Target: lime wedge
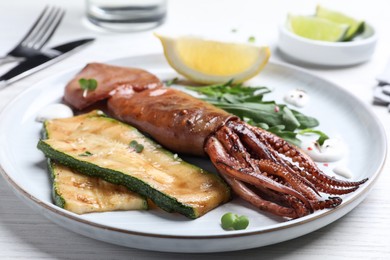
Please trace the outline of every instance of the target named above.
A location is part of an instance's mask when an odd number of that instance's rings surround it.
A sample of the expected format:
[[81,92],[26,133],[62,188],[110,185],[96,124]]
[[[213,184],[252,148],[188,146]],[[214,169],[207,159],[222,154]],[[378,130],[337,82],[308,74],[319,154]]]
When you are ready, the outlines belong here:
[[362,20],[358,20],[348,16],[336,11],[330,10],[321,6],[318,5],[316,11],[316,16],[319,17],[324,18],[336,23],[342,24],[346,24],[350,26],[346,35],[345,36],[344,41],[348,41],[364,30],[364,21]]
[[345,24],[341,24],[333,22],[323,18],[312,16],[289,15],[288,20],[288,28],[293,32],[299,36],[315,40],[324,41],[328,41],[332,42],[343,41],[348,30],[349,26]]

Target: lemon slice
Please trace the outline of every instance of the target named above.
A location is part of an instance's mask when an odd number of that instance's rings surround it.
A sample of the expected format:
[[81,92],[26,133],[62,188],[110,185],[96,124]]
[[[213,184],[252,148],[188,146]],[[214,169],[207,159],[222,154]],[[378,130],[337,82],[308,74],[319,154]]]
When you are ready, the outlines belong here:
[[318,5],[316,11],[316,16],[319,17],[324,18],[336,23],[342,24],[346,24],[350,26],[344,38],[345,41],[351,40],[351,39],[364,30],[364,21],[362,20],[358,20],[354,18],[350,17],[339,12],[324,8]]
[[311,16],[304,16],[296,15],[298,16],[289,15],[288,20],[288,26],[291,31],[300,36],[314,40],[335,42],[344,40],[348,30],[349,26],[345,24],[341,24],[333,22],[327,19]]
[[248,44],[230,43],[203,39],[195,37],[182,37],[174,38],[156,35],[160,40],[162,44],[165,56],[170,65],[180,74],[195,82],[207,84],[211,84],[224,83],[232,79],[236,83],[242,82],[257,75],[264,67],[268,62],[270,55],[270,51],[268,47],[260,47]]

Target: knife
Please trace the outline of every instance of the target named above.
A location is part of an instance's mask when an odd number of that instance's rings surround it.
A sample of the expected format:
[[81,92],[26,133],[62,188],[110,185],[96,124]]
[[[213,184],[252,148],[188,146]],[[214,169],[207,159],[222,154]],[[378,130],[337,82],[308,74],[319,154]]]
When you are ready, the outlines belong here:
[[0,77],[0,89],[5,87],[21,79],[45,68],[67,57],[84,47],[90,44],[94,41],[94,38],[88,38],[86,39],[78,40],[74,41],[54,47],[44,52],[38,54],[32,57],[28,58],[11,69]]
[[390,103],[390,61],[389,59],[385,68],[376,78],[377,82],[378,80],[378,84],[374,89],[374,104],[379,105],[383,105],[388,106]]
[[378,85],[381,86],[390,85],[390,61],[389,59],[385,68],[382,73],[377,76]]

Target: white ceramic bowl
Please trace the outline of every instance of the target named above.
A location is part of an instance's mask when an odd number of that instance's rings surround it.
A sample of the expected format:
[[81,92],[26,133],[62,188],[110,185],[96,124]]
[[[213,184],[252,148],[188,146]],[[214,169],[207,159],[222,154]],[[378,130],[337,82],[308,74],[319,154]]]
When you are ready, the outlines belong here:
[[281,24],[279,27],[279,39],[278,46],[281,52],[289,58],[301,62],[318,65],[329,66],[348,66],[358,64],[369,60],[374,52],[377,40],[377,36],[373,27],[366,23],[364,32],[354,40],[349,42],[330,42],[313,40],[302,37],[295,34],[288,29],[286,23]]

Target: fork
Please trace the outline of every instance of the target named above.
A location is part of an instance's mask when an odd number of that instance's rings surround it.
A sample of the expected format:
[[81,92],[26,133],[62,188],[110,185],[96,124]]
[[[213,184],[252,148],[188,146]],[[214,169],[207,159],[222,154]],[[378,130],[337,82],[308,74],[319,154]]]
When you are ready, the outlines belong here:
[[0,58],[0,65],[12,62],[21,61],[29,57],[39,54],[42,48],[51,38],[61,22],[65,12],[62,8],[46,6],[38,18],[30,29],[27,33],[15,47],[4,56]]

